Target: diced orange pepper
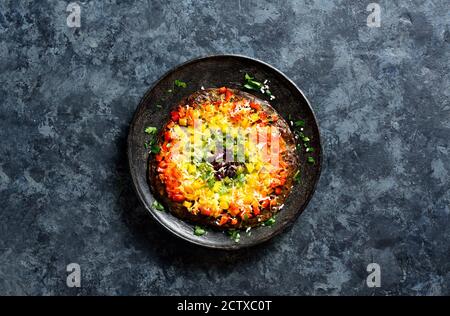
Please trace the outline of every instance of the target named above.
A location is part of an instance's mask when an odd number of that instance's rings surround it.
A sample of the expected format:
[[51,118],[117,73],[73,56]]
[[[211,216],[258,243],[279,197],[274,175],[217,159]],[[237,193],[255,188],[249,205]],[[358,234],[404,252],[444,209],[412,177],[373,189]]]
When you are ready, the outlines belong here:
[[231,91],[227,89],[225,93],[225,100],[226,102],[230,101],[230,100],[233,95],[232,91]]
[[261,106],[259,104],[252,102],[250,102],[250,107],[253,109],[257,110],[257,111],[261,109]]
[[260,214],[260,209],[258,204],[256,201],[252,203],[252,206],[253,214],[256,216]]
[[228,222],[229,218],[228,215],[224,214],[225,215],[222,215],[218,224],[220,226],[221,226]]

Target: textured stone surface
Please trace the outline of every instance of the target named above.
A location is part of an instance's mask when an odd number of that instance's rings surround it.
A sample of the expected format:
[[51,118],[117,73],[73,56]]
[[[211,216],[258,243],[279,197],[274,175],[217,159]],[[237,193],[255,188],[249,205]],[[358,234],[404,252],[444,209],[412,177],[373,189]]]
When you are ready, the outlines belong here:
[[[9,1],[0,2],[0,294],[395,294],[450,294],[450,194],[449,190],[450,94],[448,1],[381,1],[381,28],[369,28],[366,24],[368,1],[118,1],[82,1],[82,27],[76,30],[66,27],[66,1]],[[139,204],[132,190],[126,162],[125,143],[128,125],[140,98],[151,84],[167,70],[181,62],[195,57],[215,53],[238,53],[259,58],[277,67],[289,76],[303,89],[316,111],[321,128],[325,155],[323,172],[317,191],[308,208],[290,231],[261,246],[232,253],[217,252],[192,246],[172,236],[157,225]],[[65,266],[71,262],[80,263],[82,271],[82,289],[67,289]],[[365,286],[366,266],[371,262],[380,263],[382,271],[382,288],[370,289]]]

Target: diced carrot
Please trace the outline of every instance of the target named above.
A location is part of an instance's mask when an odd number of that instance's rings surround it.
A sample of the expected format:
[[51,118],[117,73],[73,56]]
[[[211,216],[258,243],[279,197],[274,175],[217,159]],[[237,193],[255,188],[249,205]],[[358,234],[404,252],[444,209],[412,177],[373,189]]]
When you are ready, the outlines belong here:
[[253,214],[256,216],[260,214],[260,209],[258,204],[256,201],[252,203],[252,206]]
[[220,226],[221,226],[228,222],[229,218],[228,215],[224,214],[225,215],[222,215],[218,224]]

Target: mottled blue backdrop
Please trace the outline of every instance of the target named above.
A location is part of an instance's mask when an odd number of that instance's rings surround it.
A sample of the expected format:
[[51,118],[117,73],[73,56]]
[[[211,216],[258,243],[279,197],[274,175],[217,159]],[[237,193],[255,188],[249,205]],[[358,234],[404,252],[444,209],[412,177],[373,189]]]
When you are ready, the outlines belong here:
[[[447,0],[381,1],[381,28],[369,28],[366,22],[368,1],[322,0],[254,1],[81,1],[81,29],[66,26],[68,1],[41,1],[5,0],[0,5],[0,294],[139,294],[234,294],[254,295],[303,294],[450,294],[450,147],[450,55],[449,4]],[[318,188],[309,206],[290,231],[261,246],[231,253],[213,251],[188,244],[167,233],[146,213],[133,192],[127,167],[125,144],[128,126],[140,98],[151,84],[172,67],[191,58],[215,53],[238,53],[261,59],[282,70],[303,89],[317,114],[323,138],[324,167]],[[66,265],[72,262],[80,263],[82,271],[82,287],[78,289],[66,287]],[[381,288],[375,289],[366,287],[366,267],[371,261],[381,265]]]

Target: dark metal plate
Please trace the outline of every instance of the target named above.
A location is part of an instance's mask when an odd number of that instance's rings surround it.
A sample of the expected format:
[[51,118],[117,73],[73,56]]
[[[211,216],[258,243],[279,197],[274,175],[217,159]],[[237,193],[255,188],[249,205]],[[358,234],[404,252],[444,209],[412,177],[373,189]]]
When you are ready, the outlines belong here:
[[[128,157],[130,169],[135,189],[139,198],[145,207],[159,223],[176,235],[190,242],[206,247],[222,249],[235,249],[255,245],[267,240],[278,234],[293,223],[306,207],[314,192],[320,175],[322,158],[322,151],[319,130],[315,116],[308,101],[302,92],[294,83],[278,70],[268,64],[252,58],[236,55],[217,55],[192,60],[176,67],[166,74],[149,89],[141,101],[134,115],[129,131],[128,140]],[[163,212],[152,209],[154,198],[150,190],[148,180],[148,164],[149,154],[144,144],[149,138],[144,132],[146,126],[155,126],[159,128],[168,120],[170,111],[184,97],[193,93],[203,87],[207,88],[224,86],[244,90],[242,84],[245,72],[251,74],[261,80],[267,78],[270,82],[270,90],[277,98],[269,103],[287,120],[303,119],[307,123],[303,131],[311,140],[311,146],[316,149],[312,155],[315,160],[315,164],[307,163],[307,156],[304,152],[300,154],[301,181],[295,185],[283,208],[276,216],[276,222],[273,226],[253,228],[250,235],[241,232],[240,243],[235,243],[226,233],[209,229],[206,235],[198,236],[193,235],[194,226],[177,218],[169,212]],[[174,88],[173,84],[176,79],[186,82],[189,85],[185,88]],[[252,92],[262,98],[260,94]]]

